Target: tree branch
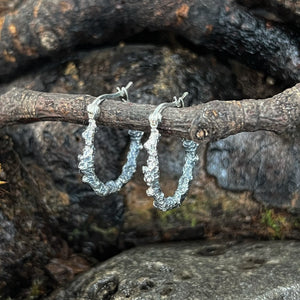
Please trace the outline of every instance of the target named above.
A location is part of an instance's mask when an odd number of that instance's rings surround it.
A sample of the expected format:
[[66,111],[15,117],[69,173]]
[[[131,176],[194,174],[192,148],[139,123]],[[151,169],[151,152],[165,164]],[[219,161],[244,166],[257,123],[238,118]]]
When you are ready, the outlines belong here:
[[232,55],[251,65],[264,70],[271,75],[281,78],[290,83],[300,82],[300,56],[297,33],[293,36],[266,21],[256,18],[230,0],[178,0],[174,1],[166,0],[136,0],[128,1],[76,0],[55,1],[41,0],[27,0],[19,9],[0,18],[0,74],[2,78],[13,73],[19,68],[28,64],[38,58],[56,56],[59,51],[79,45],[109,43],[121,40],[146,29],[152,31],[162,30],[174,32],[181,35],[196,45],[200,45]]
[[276,17],[278,17],[282,20],[290,25],[300,28],[300,8],[299,1],[289,0],[281,1],[283,0],[239,0],[237,1],[243,5],[245,5],[249,8],[257,9],[257,8],[261,9],[262,8],[266,10],[262,13],[266,17],[275,18],[271,13],[275,13]]
[[[183,108],[168,108],[164,110],[163,119],[159,128],[163,134],[173,135],[193,140],[197,142],[218,140],[237,133],[262,130],[272,131],[279,134],[295,130],[300,122],[300,83],[271,98],[258,100],[250,99],[239,101],[213,101],[195,106]],[[0,126],[29,123],[41,121],[61,121],[79,124],[87,124],[88,118],[85,107],[95,98],[88,95],[46,93],[15,88],[0,96]],[[98,120],[98,124],[112,127],[127,128],[145,131],[149,131],[148,115],[154,110],[155,106],[146,104],[124,103],[120,101],[106,100],[101,105],[101,110]]]

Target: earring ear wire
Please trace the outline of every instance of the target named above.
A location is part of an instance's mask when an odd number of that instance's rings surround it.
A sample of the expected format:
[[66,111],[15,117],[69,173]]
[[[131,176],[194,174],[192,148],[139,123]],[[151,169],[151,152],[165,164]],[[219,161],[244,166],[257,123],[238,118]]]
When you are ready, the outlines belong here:
[[89,123],[86,130],[81,134],[85,141],[85,144],[82,155],[78,155],[79,162],[78,166],[83,175],[82,181],[89,184],[96,194],[100,196],[106,196],[120,190],[132,177],[136,169],[136,160],[139,153],[142,148],[141,139],[144,133],[140,131],[129,130],[128,133],[130,137],[130,147],[127,156],[127,160],[123,167],[120,175],[116,180],[112,180],[105,183],[99,180],[95,172],[94,159],[95,161],[95,153],[94,138],[97,127],[96,123],[96,119],[100,112],[100,104],[107,99],[114,99],[120,97],[123,102],[128,102],[129,100],[127,89],[133,84],[129,82],[126,87],[117,88],[117,93],[99,95],[92,103],[87,106],[88,115],[89,119]]
[[154,199],[153,206],[161,210],[166,211],[172,209],[181,205],[188,191],[190,183],[193,178],[193,169],[198,159],[196,152],[199,144],[189,140],[183,140],[183,146],[185,149],[185,162],[182,174],[179,180],[177,188],[173,196],[165,197],[163,192],[161,190],[159,180],[160,176],[157,146],[160,136],[160,134],[157,127],[162,118],[162,111],[168,107],[184,107],[184,99],[188,94],[186,91],[180,98],[174,97],[174,101],[169,103],[163,103],[157,106],[153,113],[149,115],[149,120],[151,128],[151,132],[148,141],[143,145],[148,154],[147,165],[142,168],[144,175],[144,179],[148,187],[146,192],[148,196],[152,196]]

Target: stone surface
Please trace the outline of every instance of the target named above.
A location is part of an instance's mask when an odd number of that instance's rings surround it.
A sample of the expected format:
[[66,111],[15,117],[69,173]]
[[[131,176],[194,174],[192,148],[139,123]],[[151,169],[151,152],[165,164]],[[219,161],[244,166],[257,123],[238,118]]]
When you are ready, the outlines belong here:
[[300,298],[300,277],[299,242],[246,242],[242,243],[208,242],[199,241],[197,242],[175,243],[141,247],[126,251],[110,259],[80,276],[66,288],[48,298],[48,300],[87,299],[93,300],[104,299],[129,299],[133,300],[148,299],[222,299],[226,300],[241,299],[249,300],[280,299],[296,300]]
[[267,205],[300,211],[300,164],[299,160],[300,152],[300,140],[298,136],[280,137],[269,132],[256,132],[254,133],[243,133],[235,135],[211,144],[208,149],[207,156],[207,170],[209,174],[216,176],[221,187],[232,190],[239,191],[247,190],[253,191],[255,199]]

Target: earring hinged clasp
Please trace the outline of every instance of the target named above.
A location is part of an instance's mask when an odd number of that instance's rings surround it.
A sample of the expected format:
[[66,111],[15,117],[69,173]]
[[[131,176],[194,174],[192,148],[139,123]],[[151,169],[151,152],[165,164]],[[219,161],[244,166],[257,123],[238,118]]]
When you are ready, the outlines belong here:
[[184,99],[188,94],[188,92],[184,92],[182,96],[177,99],[176,95],[175,97],[174,95],[174,101],[172,102],[162,103],[158,105],[155,109],[152,114],[149,115],[149,119],[150,125],[152,128],[156,128],[161,121],[162,120],[162,116],[161,114],[164,109],[168,107],[184,107]]

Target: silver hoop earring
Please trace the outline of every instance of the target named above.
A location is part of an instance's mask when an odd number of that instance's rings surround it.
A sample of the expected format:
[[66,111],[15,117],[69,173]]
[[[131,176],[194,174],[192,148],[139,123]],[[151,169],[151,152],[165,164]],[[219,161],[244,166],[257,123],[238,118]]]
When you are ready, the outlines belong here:
[[183,140],[183,146],[185,149],[185,162],[182,174],[179,180],[177,189],[174,195],[166,198],[161,190],[159,180],[160,176],[157,146],[160,136],[160,134],[157,127],[162,118],[161,112],[167,107],[183,107],[184,105],[183,99],[188,93],[186,92],[179,98],[174,97],[174,101],[170,103],[163,103],[157,106],[153,113],[149,115],[149,120],[151,128],[151,132],[148,140],[144,145],[144,147],[148,153],[147,166],[143,166],[142,170],[144,174],[144,179],[149,188],[148,188],[146,192],[148,196],[152,196],[154,199],[153,206],[161,210],[166,211],[172,209],[181,205],[188,191],[190,182],[193,178],[193,169],[198,159],[196,152],[199,144],[189,140]]
[[121,100],[125,102],[129,101],[127,90],[132,84],[132,81],[125,87],[117,88],[118,92],[111,94],[104,94],[98,97],[90,104],[87,107],[89,122],[87,128],[82,135],[85,141],[85,145],[83,150],[83,154],[78,156],[79,162],[78,167],[83,174],[82,181],[89,184],[96,194],[100,196],[106,196],[120,190],[132,177],[136,169],[136,160],[139,153],[142,148],[141,139],[144,133],[140,131],[129,130],[128,133],[130,137],[130,146],[126,162],[122,169],[121,175],[114,181],[112,180],[105,183],[99,180],[95,173],[95,168],[94,164],[95,154],[94,138],[97,126],[96,123],[96,119],[100,112],[100,104],[107,99],[113,99],[121,97]]

